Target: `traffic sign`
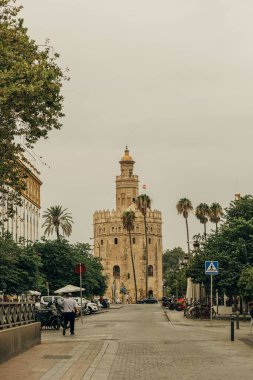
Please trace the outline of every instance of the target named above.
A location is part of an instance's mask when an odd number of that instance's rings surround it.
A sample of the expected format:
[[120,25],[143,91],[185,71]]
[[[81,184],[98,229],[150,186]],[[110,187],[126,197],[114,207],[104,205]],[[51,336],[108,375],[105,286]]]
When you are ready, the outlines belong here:
[[218,261],[205,261],[205,274],[208,275],[218,275],[219,265]]
[[86,266],[84,264],[80,263],[81,264],[77,264],[74,269],[74,270],[76,274],[82,274],[86,272]]

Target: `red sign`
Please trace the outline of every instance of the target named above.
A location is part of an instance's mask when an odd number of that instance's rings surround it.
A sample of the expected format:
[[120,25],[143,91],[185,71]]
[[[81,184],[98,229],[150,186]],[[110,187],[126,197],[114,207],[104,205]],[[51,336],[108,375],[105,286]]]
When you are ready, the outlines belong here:
[[77,264],[74,269],[74,270],[76,274],[80,274],[80,273],[82,274],[86,272],[86,266],[83,264]]

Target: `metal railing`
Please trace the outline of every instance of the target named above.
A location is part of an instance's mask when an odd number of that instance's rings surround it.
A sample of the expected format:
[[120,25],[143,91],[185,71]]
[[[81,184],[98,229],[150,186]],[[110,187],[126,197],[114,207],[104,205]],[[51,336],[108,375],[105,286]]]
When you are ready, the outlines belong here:
[[0,330],[2,329],[20,326],[21,325],[30,323],[35,322],[35,302],[0,302]]

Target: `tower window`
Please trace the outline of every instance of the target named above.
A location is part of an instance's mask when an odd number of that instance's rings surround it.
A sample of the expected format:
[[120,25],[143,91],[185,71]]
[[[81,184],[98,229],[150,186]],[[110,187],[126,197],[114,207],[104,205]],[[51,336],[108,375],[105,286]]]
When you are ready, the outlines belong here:
[[117,245],[118,243],[118,238],[115,238],[114,240],[114,244]]
[[130,279],[130,273],[128,273],[127,276],[128,279]]
[[135,236],[132,240],[132,243],[135,244],[136,244],[136,241]]
[[153,267],[154,266],[150,265],[148,267],[148,275],[149,277],[153,277]]
[[113,268],[113,276],[114,278],[118,278],[119,280],[120,276],[120,267],[117,265],[116,264]]
[[101,240],[101,245],[103,245],[103,240]]
[[129,177],[132,177],[133,172],[131,168],[129,171]]
[[151,238],[149,238],[148,241],[149,244],[151,244]]

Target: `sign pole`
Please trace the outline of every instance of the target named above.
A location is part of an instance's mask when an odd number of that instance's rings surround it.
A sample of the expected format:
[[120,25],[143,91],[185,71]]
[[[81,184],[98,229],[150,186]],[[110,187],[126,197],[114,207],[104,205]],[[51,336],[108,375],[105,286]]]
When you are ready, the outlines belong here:
[[212,312],[213,300],[212,296],[213,298],[213,276],[212,274],[210,275],[211,279],[211,293],[210,308],[210,324],[212,328]]
[[82,271],[81,262],[79,265],[80,281],[80,288],[81,304],[81,322],[83,325],[83,315],[82,300]]

